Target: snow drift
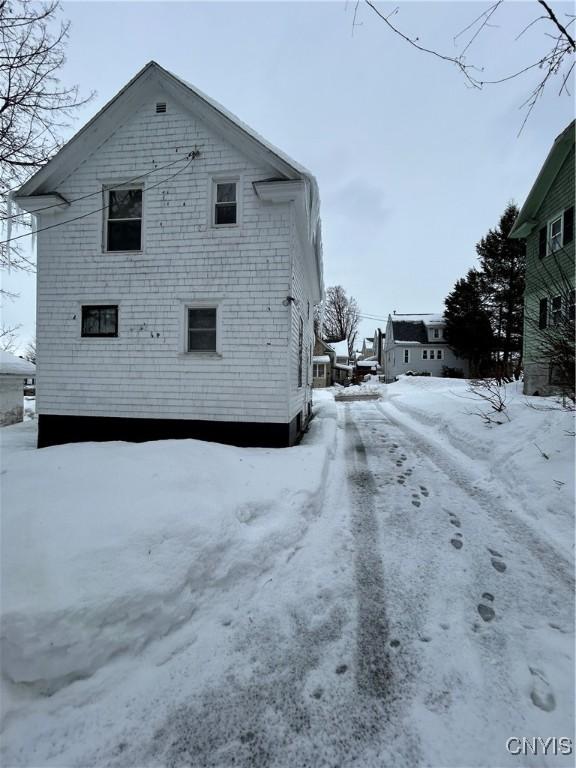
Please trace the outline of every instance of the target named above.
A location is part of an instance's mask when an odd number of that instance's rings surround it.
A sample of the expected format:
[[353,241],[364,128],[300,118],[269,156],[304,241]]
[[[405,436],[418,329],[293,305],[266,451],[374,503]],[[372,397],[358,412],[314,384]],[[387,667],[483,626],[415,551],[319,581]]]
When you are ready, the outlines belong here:
[[279,553],[300,539],[321,503],[329,446],[334,443],[336,409],[331,399],[323,399],[309,434],[300,446],[286,449],[244,449],[191,440],[153,442],[141,444],[114,443],[67,445],[34,451],[35,425],[30,423],[3,430],[2,628],[1,647],[4,674],[14,682],[37,683],[51,690],[74,678],[88,676],[118,653],[136,651],[186,622],[212,591],[266,571]]

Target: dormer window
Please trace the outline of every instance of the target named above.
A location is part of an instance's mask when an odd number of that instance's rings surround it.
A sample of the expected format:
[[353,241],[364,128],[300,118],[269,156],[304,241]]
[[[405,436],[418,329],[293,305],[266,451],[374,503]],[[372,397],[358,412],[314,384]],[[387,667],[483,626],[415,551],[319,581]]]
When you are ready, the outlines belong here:
[[105,251],[142,251],[142,188],[135,188],[119,187],[104,190],[105,204],[104,212],[105,216]]
[[435,339],[440,338],[440,330],[437,328],[435,328],[433,332],[433,335]]

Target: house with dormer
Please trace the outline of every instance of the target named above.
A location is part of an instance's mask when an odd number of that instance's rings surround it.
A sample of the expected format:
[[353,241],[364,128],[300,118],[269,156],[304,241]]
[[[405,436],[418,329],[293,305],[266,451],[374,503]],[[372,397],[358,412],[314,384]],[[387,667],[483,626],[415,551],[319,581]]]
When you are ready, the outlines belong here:
[[389,315],[383,342],[383,357],[385,381],[390,384],[403,374],[438,376],[443,376],[448,374],[468,376],[468,361],[459,357],[450,349],[445,338],[445,322],[442,314],[395,314]]
[[305,428],[312,407],[313,310],[323,297],[322,254],[318,187],[313,175],[212,99],[156,63],[151,61],[110,101],[51,160],[17,191],[14,202],[37,217],[37,358],[39,446],[86,440],[144,440],[193,437],[242,445],[276,446],[293,444]]

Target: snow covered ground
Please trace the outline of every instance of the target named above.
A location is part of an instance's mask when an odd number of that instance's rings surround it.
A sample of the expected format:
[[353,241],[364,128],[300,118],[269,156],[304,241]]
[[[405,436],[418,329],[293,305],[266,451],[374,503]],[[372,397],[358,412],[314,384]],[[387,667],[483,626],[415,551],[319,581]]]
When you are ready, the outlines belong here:
[[2,429],[2,764],[8,766],[302,766],[573,766],[574,756],[512,756],[504,747],[509,736],[574,737],[573,568],[574,524],[573,419],[544,400],[531,398],[532,409],[514,386],[508,394],[509,422],[484,426],[463,381],[406,377],[394,385],[365,384],[340,394],[372,393],[380,399],[334,403],[332,391],[315,391],[317,416],[300,447],[279,450],[241,449],[195,441],[89,444],[34,450],[35,421]]

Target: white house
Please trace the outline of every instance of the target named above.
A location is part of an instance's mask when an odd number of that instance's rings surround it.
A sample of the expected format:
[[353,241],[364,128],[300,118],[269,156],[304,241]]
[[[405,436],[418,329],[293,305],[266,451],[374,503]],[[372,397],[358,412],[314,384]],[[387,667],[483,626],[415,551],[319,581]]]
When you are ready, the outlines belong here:
[[388,316],[383,348],[384,374],[387,383],[393,382],[399,375],[409,373],[436,376],[443,376],[447,368],[451,373],[461,372],[465,377],[468,373],[468,361],[457,356],[449,347],[444,336],[445,322],[442,315],[432,314],[403,315],[396,314]]
[[18,190],[16,204],[36,215],[38,234],[37,358],[39,446],[82,440],[142,440],[181,437],[196,437],[244,445],[289,445],[295,442],[308,421],[311,405],[314,306],[324,295],[318,185],[311,173],[281,152],[213,100],[151,61],[44,167]]
[[36,376],[36,366],[28,361],[18,357],[6,351],[0,351],[0,426],[5,426],[23,421],[23,400],[25,379]]

